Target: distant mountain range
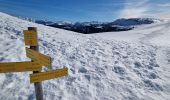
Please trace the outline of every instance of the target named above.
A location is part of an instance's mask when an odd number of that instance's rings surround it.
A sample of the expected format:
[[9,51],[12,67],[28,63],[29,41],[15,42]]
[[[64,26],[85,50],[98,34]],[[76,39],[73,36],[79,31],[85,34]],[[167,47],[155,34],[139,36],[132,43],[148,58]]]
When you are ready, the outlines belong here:
[[108,32],[125,31],[132,30],[135,26],[140,25],[147,24],[151,24],[157,21],[158,21],[158,20],[150,18],[132,18],[128,19],[118,19],[112,22],[99,22],[95,21],[89,22],[79,22],[73,23],[61,21],[56,22],[41,20],[36,20],[35,23],[42,24],[47,26],[56,27],[54,28],[59,28],[63,29],[77,32],[86,34],[95,33],[104,32]]

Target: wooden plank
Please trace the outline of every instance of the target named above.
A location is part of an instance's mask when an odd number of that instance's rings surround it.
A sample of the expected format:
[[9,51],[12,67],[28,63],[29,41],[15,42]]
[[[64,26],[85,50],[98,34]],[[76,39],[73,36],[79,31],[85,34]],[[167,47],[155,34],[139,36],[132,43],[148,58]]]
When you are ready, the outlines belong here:
[[30,77],[30,83],[39,82],[46,80],[48,80],[60,77],[65,76],[69,75],[68,74],[68,68],[62,68],[64,69],[59,69],[53,70],[46,72],[42,72],[34,74],[31,74]]
[[0,63],[0,73],[15,72],[19,72],[34,71],[40,71],[41,69],[41,65],[39,63],[35,62],[10,62],[8,63]]
[[24,32],[24,37],[25,45],[33,46],[37,46],[38,44],[37,36],[37,32],[33,31],[26,30],[22,31]]
[[51,62],[51,58],[50,57],[40,53],[34,50],[32,50],[28,48],[26,48],[26,53],[27,57],[28,57],[34,60],[35,61],[37,61],[41,64],[39,65],[45,66],[51,69],[51,65],[52,67],[51,63],[52,64]]

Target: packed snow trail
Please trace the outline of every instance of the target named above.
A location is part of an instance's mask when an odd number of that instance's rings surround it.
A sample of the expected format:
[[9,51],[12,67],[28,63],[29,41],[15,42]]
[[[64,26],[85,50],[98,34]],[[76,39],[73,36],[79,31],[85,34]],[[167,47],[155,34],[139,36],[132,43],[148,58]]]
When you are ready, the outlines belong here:
[[[6,14],[0,13],[0,62],[22,61],[26,61],[30,60],[25,55],[25,51],[23,39],[23,35],[22,31],[26,29],[30,26],[34,26],[38,28],[38,35],[39,39],[40,51],[44,54],[51,56],[53,60],[53,69],[60,68],[65,65],[69,68],[69,76],[62,78],[55,79],[43,82],[44,98],[47,100],[169,100],[170,96],[169,65],[169,42],[166,40],[158,44],[166,43],[166,46],[157,45],[152,41],[145,42],[141,42],[142,38],[146,36],[145,34],[155,34],[152,32],[159,30],[160,34],[153,39],[162,38],[165,34],[166,36],[170,35],[168,30],[166,34],[160,30],[166,26],[168,22],[164,22],[158,23],[151,25],[142,26],[132,31],[124,32],[112,32],[97,34],[86,35],[45,26],[36,24],[30,22],[24,21]],[[33,84],[29,83],[29,73],[9,73],[5,74],[0,74],[0,100],[35,100],[34,89]]]
[[[142,42],[146,44],[151,43],[149,44],[156,45],[157,47],[156,56],[156,60],[158,64],[159,65],[161,65],[159,66],[163,68],[160,70],[159,71],[164,74],[161,75],[166,78],[163,79],[166,80],[170,80],[170,40],[169,42],[170,36],[170,23],[168,20],[168,22],[161,26],[163,26],[163,27],[158,30],[156,30],[150,33],[151,34],[146,34],[146,36],[141,39],[141,43]],[[169,95],[170,91],[170,82],[168,81],[167,81],[165,87],[166,87],[166,91]],[[160,26],[156,26],[159,27],[160,27]]]
[[170,66],[169,68],[170,64],[170,48],[160,48],[162,49],[158,49],[157,54],[157,55],[156,59],[160,66],[161,65],[163,68],[164,73],[167,77],[168,78],[170,79],[170,76],[167,76],[169,72],[170,75]]

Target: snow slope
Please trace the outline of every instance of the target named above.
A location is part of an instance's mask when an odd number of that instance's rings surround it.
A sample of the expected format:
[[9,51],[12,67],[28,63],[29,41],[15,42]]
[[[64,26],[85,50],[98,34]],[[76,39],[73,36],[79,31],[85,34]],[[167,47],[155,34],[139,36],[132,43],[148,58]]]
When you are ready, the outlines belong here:
[[[49,27],[28,22],[8,15],[0,12],[0,62],[26,61],[30,60],[25,56],[25,52],[22,29],[23,30],[30,26],[34,26],[38,28],[39,41],[40,47],[40,52],[50,56],[53,58],[53,69],[60,68],[65,65],[69,68],[69,76],[61,78],[45,81],[43,83],[44,96],[45,100],[115,100],[169,100],[170,96],[170,41],[168,41],[170,36],[170,22],[167,21],[139,27],[134,30],[126,32],[112,32],[97,34],[92,34],[86,35],[68,31]],[[0,74],[0,100],[35,100],[33,84],[29,84],[29,74],[32,72],[26,73],[12,73]]]

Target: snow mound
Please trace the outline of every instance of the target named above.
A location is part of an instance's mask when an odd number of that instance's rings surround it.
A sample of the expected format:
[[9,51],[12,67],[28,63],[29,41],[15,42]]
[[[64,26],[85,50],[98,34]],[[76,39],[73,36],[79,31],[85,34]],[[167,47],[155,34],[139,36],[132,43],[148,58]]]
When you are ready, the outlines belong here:
[[[115,39],[120,34],[126,34],[124,33],[107,33],[92,35],[86,35],[68,31],[49,27],[21,20],[3,13],[0,13],[0,62],[22,61],[31,60],[25,57],[25,52],[22,29],[23,30],[30,26],[34,26],[38,28],[39,42],[40,48],[40,52],[50,56],[53,58],[53,69],[60,68],[65,65],[69,68],[69,76],[62,78],[55,79],[43,82],[44,98],[47,100],[115,100],[168,100],[170,97],[170,78],[169,74],[170,70],[168,66],[170,65],[170,48],[167,46],[156,45],[150,41],[152,37],[143,39],[146,33],[142,32],[142,37],[136,30],[128,32],[127,35],[131,34],[132,38],[136,38],[139,40],[133,39],[135,41],[123,41],[123,39],[128,37],[121,35],[121,38]],[[29,73],[7,73],[5,74],[0,74],[0,100],[35,100],[34,89],[33,84],[29,83]],[[153,31],[148,31],[148,27],[152,27],[153,26],[144,26],[141,30],[146,29],[149,33],[147,35],[151,34]],[[158,25],[162,26],[167,24],[163,23]],[[156,29],[152,28],[152,30],[156,31]],[[160,30],[160,34],[162,34],[161,31],[162,27]],[[169,34],[168,30],[166,34]],[[139,27],[138,31],[141,29]]]

